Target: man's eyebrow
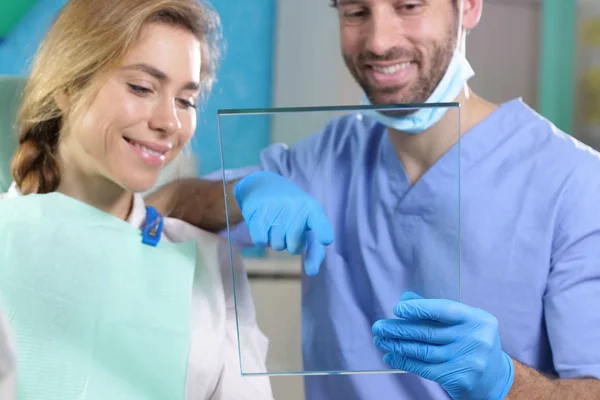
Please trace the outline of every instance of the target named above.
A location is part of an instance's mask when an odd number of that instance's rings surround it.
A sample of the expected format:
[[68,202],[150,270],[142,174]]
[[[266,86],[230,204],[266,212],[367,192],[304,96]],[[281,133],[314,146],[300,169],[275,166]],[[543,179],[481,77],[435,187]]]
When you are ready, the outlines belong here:
[[[164,82],[170,80],[168,76],[163,72],[152,66],[144,63],[139,63],[126,66],[121,68],[123,70],[138,70],[148,74],[160,81]],[[183,90],[192,90],[196,91],[200,89],[200,84],[197,82],[189,82],[184,85]]]
[[363,0],[338,0],[337,3],[338,6],[342,5],[350,5],[359,4],[363,4],[366,2]]

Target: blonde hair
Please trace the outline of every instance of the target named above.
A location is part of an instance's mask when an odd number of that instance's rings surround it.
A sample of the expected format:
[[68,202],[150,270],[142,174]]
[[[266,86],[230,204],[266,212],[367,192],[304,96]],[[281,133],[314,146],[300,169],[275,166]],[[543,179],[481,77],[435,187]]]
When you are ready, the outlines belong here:
[[205,97],[210,91],[215,79],[215,72],[219,58],[220,21],[218,16],[208,5],[196,0],[70,0],[64,7],[39,48],[29,79],[24,91],[22,104],[17,119],[19,146],[12,160],[12,175],[22,194],[54,192],[60,183],[60,170],[56,155],[60,134],[65,122],[63,113],[56,102],[57,96],[67,95],[74,109],[82,107],[105,81],[110,72],[118,68],[131,44],[138,38],[145,24],[153,22],[163,23],[188,30],[197,37],[201,44],[202,65],[201,70],[201,96]]

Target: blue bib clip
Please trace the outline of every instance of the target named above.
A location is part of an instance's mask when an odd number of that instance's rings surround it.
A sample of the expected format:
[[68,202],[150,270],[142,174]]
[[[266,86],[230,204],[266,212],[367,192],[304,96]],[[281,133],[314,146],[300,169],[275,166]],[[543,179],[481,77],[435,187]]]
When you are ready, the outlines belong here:
[[142,243],[155,247],[160,242],[163,226],[163,216],[154,208],[150,206],[146,206],[146,221],[143,228],[142,235]]

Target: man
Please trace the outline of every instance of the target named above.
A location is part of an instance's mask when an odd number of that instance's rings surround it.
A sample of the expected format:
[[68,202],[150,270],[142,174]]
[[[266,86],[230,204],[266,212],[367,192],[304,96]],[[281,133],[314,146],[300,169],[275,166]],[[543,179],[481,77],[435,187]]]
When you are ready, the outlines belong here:
[[[238,172],[244,179],[229,181],[227,202],[234,223],[245,221],[254,242],[298,254],[306,248],[304,285],[310,284],[310,294],[303,297],[303,307],[316,331],[303,337],[305,368],[310,369],[334,362],[349,369],[359,369],[363,357],[381,356],[390,367],[413,373],[310,377],[305,381],[308,399],[571,399],[600,399],[600,312],[594,307],[600,297],[600,155],[559,131],[517,99],[498,106],[479,97],[466,86],[473,73],[464,55],[465,33],[479,23],[483,0],[340,0],[333,3],[339,13],[342,51],[347,67],[365,92],[365,103],[382,104],[459,101],[461,105],[460,174],[461,303],[398,292],[397,287],[429,264],[456,268],[455,254],[451,251],[453,235],[442,228],[457,225],[456,205],[457,153],[456,116],[450,112],[426,110],[400,115],[375,113],[332,120],[323,131],[290,148],[274,145],[263,151],[259,172]],[[224,227],[222,184],[199,180],[183,180],[167,186],[150,200],[158,207],[171,210],[197,226],[216,231]],[[358,330],[372,329],[374,345],[355,352],[344,341],[344,324]],[[317,346],[311,346],[315,339],[339,349],[340,360],[324,359]]]

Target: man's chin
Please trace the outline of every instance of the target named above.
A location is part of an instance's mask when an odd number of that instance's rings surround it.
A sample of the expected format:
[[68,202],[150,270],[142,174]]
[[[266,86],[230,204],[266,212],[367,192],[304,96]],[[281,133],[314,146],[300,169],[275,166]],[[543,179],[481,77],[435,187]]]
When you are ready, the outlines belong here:
[[[384,115],[401,117],[400,116],[410,115],[419,109],[418,104],[421,103],[413,99],[396,95],[394,96],[384,95],[368,96],[371,103],[375,106],[381,106],[388,109],[377,110],[384,114]],[[398,108],[394,108],[397,104]]]
[[418,108],[410,108],[406,109],[405,108],[401,109],[383,110],[379,111],[384,115],[388,116],[389,117],[402,117],[410,115],[418,111]]
[[367,92],[367,96],[372,104],[377,105],[407,105],[420,103],[420,96],[414,96],[412,91],[408,88],[383,88],[381,89],[371,90]]

